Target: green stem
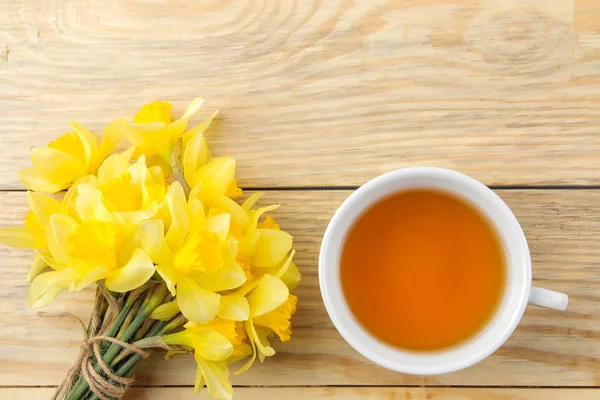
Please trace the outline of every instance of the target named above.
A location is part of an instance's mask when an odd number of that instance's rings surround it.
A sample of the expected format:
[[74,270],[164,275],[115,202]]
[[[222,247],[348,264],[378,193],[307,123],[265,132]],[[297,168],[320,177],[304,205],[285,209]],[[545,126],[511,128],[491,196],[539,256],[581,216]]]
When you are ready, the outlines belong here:
[[[160,305],[166,294],[166,286],[163,284],[159,284],[149,290],[146,295],[138,312],[127,328],[116,338],[124,342],[128,342],[138,329],[157,306]],[[135,301],[128,299],[113,325],[102,334],[105,336],[114,337],[127,316]],[[66,400],[78,400],[85,397],[89,387],[84,378],[80,376],[73,388],[69,393]],[[119,344],[111,343],[103,354],[102,359],[106,364],[110,364],[111,362],[122,349]],[[101,368],[97,365],[95,368],[97,372],[101,372]]]
[[117,337],[121,337],[129,327],[131,324],[135,316],[136,316],[142,305],[144,300],[143,298],[138,298],[134,303],[126,317],[121,325],[121,326],[117,334],[116,333]]
[[137,341],[141,339],[146,337],[146,335],[150,329],[154,324],[156,320],[149,318],[148,318],[140,328],[133,338],[134,341]]
[[[131,354],[119,367],[115,372],[117,375],[125,377],[130,377],[134,369],[137,364],[142,358],[139,354]],[[158,336],[163,334],[167,325],[166,321],[157,321],[148,332],[146,337]],[[89,400],[99,400],[99,398],[92,393],[91,398],[89,395],[84,399]]]
[[[126,317],[133,303],[126,301],[125,304],[117,316],[114,322],[104,333],[104,335],[109,336],[113,336],[122,323]],[[75,384],[65,399],[70,400],[74,400],[79,399],[82,394],[87,390],[88,386],[83,376],[79,376]]]

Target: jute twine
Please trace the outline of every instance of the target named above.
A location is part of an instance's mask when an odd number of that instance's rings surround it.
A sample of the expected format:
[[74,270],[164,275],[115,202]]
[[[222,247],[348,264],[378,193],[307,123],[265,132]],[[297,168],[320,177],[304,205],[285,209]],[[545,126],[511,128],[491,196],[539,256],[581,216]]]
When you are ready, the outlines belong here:
[[[91,391],[101,400],[107,400],[120,399],[134,381],[134,377],[123,377],[116,374],[102,359],[100,345],[103,341],[117,344],[131,353],[137,354],[144,358],[148,357],[150,353],[135,346],[115,338],[100,334],[106,329],[109,316],[105,317],[103,325],[99,326],[99,314],[104,298],[108,303],[107,313],[111,313],[113,318],[120,312],[120,305],[103,286],[99,285],[97,290],[95,304],[91,319],[90,329],[89,333],[81,320],[75,316],[67,313],[62,315],[76,319],[82,325],[84,333],[84,341],[76,360],[68,372],[66,377],[54,394],[51,400],[60,400],[65,398],[80,375],[85,379]],[[97,372],[95,366],[100,366],[102,373]]]

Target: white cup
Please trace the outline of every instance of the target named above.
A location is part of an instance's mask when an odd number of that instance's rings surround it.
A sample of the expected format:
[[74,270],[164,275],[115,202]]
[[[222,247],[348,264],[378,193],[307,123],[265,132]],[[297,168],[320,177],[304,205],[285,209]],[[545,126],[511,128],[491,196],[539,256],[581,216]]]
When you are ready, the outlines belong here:
[[[424,375],[448,373],[468,367],[482,360],[497,350],[510,336],[518,324],[528,304],[564,311],[568,303],[568,295],[548,290],[532,287],[532,274],[530,253],[524,233],[512,211],[493,191],[475,179],[454,171],[439,168],[416,167],[397,170],[380,176],[368,182],[350,195],[338,209],[330,222],[323,239],[319,260],[319,277],[322,296],[328,313],[338,331],[353,348],[368,359],[386,368],[405,373]],[[507,279],[501,303],[488,324],[472,338],[451,348],[428,352],[415,352],[394,347],[376,338],[363,328],[350,311],[343,294],[340,278],[340,255],[346,236],[358,217],[371,206],[383,198],[400,191],[416,188],[431,188],[455,195],[472,205],[482,213],[495,228],[502,242],[506,257]]]

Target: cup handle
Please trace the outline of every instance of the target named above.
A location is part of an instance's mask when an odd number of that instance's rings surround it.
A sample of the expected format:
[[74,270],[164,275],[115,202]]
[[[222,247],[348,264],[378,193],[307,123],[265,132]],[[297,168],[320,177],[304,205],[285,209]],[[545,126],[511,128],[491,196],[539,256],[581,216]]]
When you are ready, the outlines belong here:
[[528,304],[534,305],[542,307],[561,311],[565,311],[567,308],[569,299],[566,294],[541,288],[533,287],[532,286],[528,302]]

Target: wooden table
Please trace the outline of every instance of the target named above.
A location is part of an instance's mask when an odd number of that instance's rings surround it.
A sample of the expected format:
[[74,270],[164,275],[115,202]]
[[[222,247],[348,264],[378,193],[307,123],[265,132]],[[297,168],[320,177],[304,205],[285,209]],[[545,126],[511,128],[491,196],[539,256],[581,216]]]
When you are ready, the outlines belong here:
[[[0,226],[19,224],[26,211],[25,195],[15,173],[29,164],[28,149],[42,145],[68,129],[66,121],[73,118],[96,130],[117,116],[132,115],[140,105],[156,98],[172,101],[179,113],[190,99],[201,94],[207,99],[206,114],[218,107],[223,115],[208,139],[215,155],[231,155],[238,160],[240,185],[248,190],[266,189],[268,202],[284,204],[277,214],[282,226],[294,235],[303,282],[297,291],[300,301],[292,341],[278,347],[276,356],[234,380],[238,399],[313,399],[354,400],[377,399],[600,399],[600,3],[596,0],[289,0],[137,1],[133,0],[3,1],[0,11]],[[534,284],[568,293],[572,302],[565,313],[530,307],[514,335],[499,351],[476,366],[453,374],[430,377],[410,376],[388,371],[365,360],[342,340],[325,313],[317,284],[317,252],[324,229],[336,208],[356,186],[385,171],[415,165],[431,165],[458,169],[490,185],[514,209],[529,239],[534,263]],[[85,319],[92,307],[93,289],[62,296],[42,313],[29,310],[25,277],[31,253],[1,247],[0,256],[0,399],[47,399],[77,354],[82,338],[77,323],[55,315],[66,310]],[[138,370],[136,386],[128,399],[195,399],[192,389],[195,368],[192,357],[177,357],[167,362],[157,353]]]

